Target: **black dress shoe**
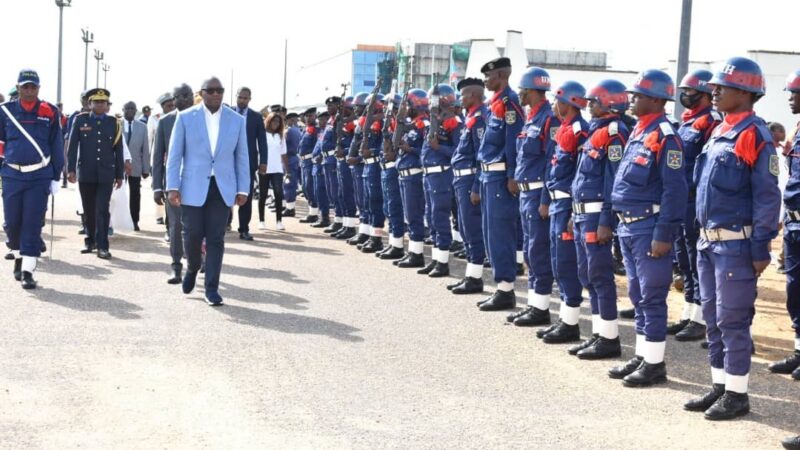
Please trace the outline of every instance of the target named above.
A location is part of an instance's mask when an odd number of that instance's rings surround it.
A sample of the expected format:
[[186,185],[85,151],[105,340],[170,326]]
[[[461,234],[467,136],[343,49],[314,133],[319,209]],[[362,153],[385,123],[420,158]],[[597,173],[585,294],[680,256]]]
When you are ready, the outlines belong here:
[[15,258],[13,253],[9,252],[4,256],[5,261],[6,260],[14,260]]
[[709,409],[725,392],[725,385],[716,383],[712,385],[712,389],[700,396],[687,401],[684,405],[684,410],[696,412],[703,412]]
[[491,268],[491,262],[488,258],[484,261],[483,266],[485,268]]
[[164,225],[164,221],[163,217],[160,217],[156,219],[156,223],[160,225]]
[[465,260],[467,257],[466,251],[464,250],[463,250],[453,254],[453,255],[456,259]]
[[423,254],[418,254],[409,252],[406,258],[399,261],[397,266],[401,268],[418,268],[424,266],[424,258]]
[[768,369],[771,373],[786,374],[790,374],[800,367],[800,350],[795,350],[793,354],[784,359],[769,364]]
[[561,321],[560,318],[558,321],[545,328],[537,330],[535,334],[537,338],[541,339],[547,334],[552,331],[558,326]]
[[568,354],[575,356],[581,351],[593,345],[599,338],[599,334],[593,334],[590,338],[583,341],[578,344],[568,347]]
[[182,263],[174,263],[170,265],[173,272],[173,276],[167,280],[167,284],[177,284],[181,283],[182,279]]
[[325,228],[331,225],[331,223],[329,219],[325,218],[316,222],[311,225],[312,228]]
[[361,233],[358,234],[347,241],[348,244],[352,245],[356,245],[365,243],[370,237],[369,235]]
[[517,276],[521,276],[525,274],[524,264],[520,263],[517,264],[517,269],[516,274]]
[[383,243],[381,238],[377,236],[372,236],[360,249],[362,253],[374,253],[383,249]]
[[697,322],[690,321],[690,323],[679,332],[675,336],[676,340],[681,342],[694,341],[700,340],[706,337],[706,326]]
[[28,290],[37,288],[37,282],[33,278],[32,273],[27,271],[23,271],[21,275],[22,281],[22,288]]
[[294,217],[296,216],[296,212],[295,209],[292,209],[284,208],[282,212],[282,217]]
[[353,227],[344,227],[340,232],[336,233],[335,238],[341,240],[345,240],[353,238],[356,234],[356,229]]
[[253,241],[254,239],[252,235],[248,232],[240,232],[239,237],[242,240],[249,241]]
[[456,241],[452,241],[451,244],[449,251],[452,253],[459,252],[463,250],[465,245],[461,242]]
[[460,285],[465,281],[466,277],[458,281],[453,283],[449,284],[446,286],[447,290],[452,291],[452,289]]
[[569,325],[562,321],[561,321],[555,329],[543,336],[543,342],[550,344],[556,344],[572,342],[580,340],[580,329],[578,324],[573,325]]
[[139,224],[134,224],[134,231],[138,231],[136,232],[140,231],[140,229],[138,225]]
[[611,339],[599,337],[591,346],[581,350],[577,353],[578,358],[584,360],[595,360],[621,357],[621,346],[619,338]]
[[664,362],[653,364],[651,364],[644,361],[642,363],[635,371],[623,378],[623,385],[627,387],[644,387],[667,382],[666,370],[666,366]]
[[445,263],[437,262],[434,268],[428,275],[431,278],[437,278],[449,276],[450,273],[449,268],[449,264]]
[[403,248],[391,246],[389,246],[387,250],[381,253],[379,257],[382,260],[397,260],[404,257],[405,255]]
[[510,323],[512,323],[518,318],[528,313],[532,310],[533,306],[527,306],[527,307],[521,310],[514,312],[511,313],[506,316],[506,321]]
[[689,323],[691,319],[683,319],[679,321],[669,325],[667,328],[667,335],[675,335],[686,327]]
[[630,308],[628,309],[624,309],[619,311],[619,316],[620,318],[629,319],[634,319],[635,317],[635,308]]
[[795,369],[792,373],[791,376],[793,380],[800,381],[800,368],[797,368],[799,369]]
[[730,391],[726,391],[705,413],[705,419],[715,421],[724,420],[729,420],[748,414],[750,409],[748,393],[738,393]]
[[399,259],[392,262],[393,265],[397,266],[402,262],[406,260],[410,257],[410,253],[406,253],[403,257]]
[[707,340],[704,340],[700,345],[702,349],[706,349],[706,351],[709,347],[709,344]]
[[16,258],[14,261],[14,265],[13,272],[14,278],[17,282],[22,280],[22,258]]
[[424,242],[424,245],[433,245],[434,243],[433,239],[429,237],[426,237],[423,242]]
[[465,277],[460,284],[454,287],[451,291],[453,294],[460,295],[480,293],[484,291],[484,286],[482,278]]
[[624,264],[621,260],[615,260],[614,263],[614,272],[616,275],[625,276],[626,272]]
[[498,311],[512,309],[516,307],[516,297],[514,291],[505,291],[497,290],[488,300],[480,304],[479,309],[482,311]]
[[531,308],[524,314],[516,318],[513,322],[514,326],[525,327],[542,326],[551,324],[550,310],[544,310],[533,307],[529,307]]
[[188,294],[192,292],[195,286],[196,282],[197,272],[192,272],[187,270],[182,280],[182,290],[184,294]]
[[418,270],[417,273],[418,274],[424,275],[428,275],[435,267],[437,263],[435,260],[431,260],[424,268]]
[[79,229],[78,234],[81,235],[86,235],[86,231],[85,227],[83,227]]
[[800,435],[788,437],[782,440],[782,445],[784,449],[789,450],[800,450]]
[[101,259],[107,260],[111,258],[112,257],[111,253],[107,250],[103,249],[98,249],[97,253],[97,257]]
[[86,254],[91,253],[95,250],[95,244],[92,243],[87,240],[85,240],[84,248],[80,250],[81,255],[82,254]]
[[639,356],[635,356],[625,363],[625,364],[611,368],[608,372],[608,376],[613,379],[622,379],[628,375],[634,372],[643,362],[643,357]]
[[328,227],[323,230],[323,232],[328,233],[328,234],[336,232],[343,228],[343,226],[341,222],[334,222]]
[[301,223],[314,223],[318,221],[318,216],[314,215],[309,215],[304,218],[299,220],[298,222]]

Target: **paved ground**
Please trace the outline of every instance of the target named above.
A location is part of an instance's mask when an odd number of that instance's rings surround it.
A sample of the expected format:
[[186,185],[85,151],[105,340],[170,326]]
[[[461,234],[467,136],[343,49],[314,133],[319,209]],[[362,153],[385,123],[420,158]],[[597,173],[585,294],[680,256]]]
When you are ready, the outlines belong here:
[[[767,374],[763,362],[755,363],[752,378],[752,413],[741,421],[714,424],[681,409],[682,402],[703,390],[709,379],[704,353],[696,344],[668,343],[669,384],[646,390],[627,389],[604,375],[611,362],[581,362],[567,355],[563,346],[545,346],[528,330],[503,325],[505,313],[480,313],[474,306],[477,296],[454,297],[443,288],[449,280],[434,281],[386,264],[287,218],[287,233],[258,232],[254,243],[244,243],[229,233],[221,289],[227,305],[216,309],[206,306],[199,292],[185,297],[179,287],[167,285],[168,251],[146,202],[142,233],[112,237],[112,261],[81,254],[71,189],[59,193],[54,260],[43,262],[38,276],[41,288],[29,294],[10,281],[10,263],[2,264],[8,280],[0,284],[2,340],[0,344],[0,447],[5,448],[466,448],[778,448],[781,437],[800,432],[798,385],[787,378]],[[622,322],[625,358],[632,356],[632,322]],[[770,340],[769,348],[784,348],[788,340]],[[589,331],[588,312],[584,307],[582,327]],[[453,271],[463,274],[460,262]]]

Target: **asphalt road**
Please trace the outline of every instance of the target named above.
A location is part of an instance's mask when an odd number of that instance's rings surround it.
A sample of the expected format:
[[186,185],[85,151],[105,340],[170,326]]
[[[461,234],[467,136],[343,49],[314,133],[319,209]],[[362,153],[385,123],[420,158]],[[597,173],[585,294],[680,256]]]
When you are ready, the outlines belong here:
[[[483,313],[474,308],[478,296],[454,297],[443,288],[451,279],[432,280],[377,260],[288,218],[286,232],[254,232],[257,241],[245,243],[229,232],[221,288],[226,306],[212,309],[202,301],[202,289],[188,296],[167,283],[169,259],[162,228],[154,223],[148,191],[143,194],[143,232],[112,237],[110,262],[81,254],[73,188],[59,193],[53,259],[43,261],[37,274],[41,289],[24,293],[12,279],[10,262],[2,265],[0,330],[0,448],[329,448],[472,449],[503,448],[778,448],[781,437],[800,432],[798,384],[785,377],[767,375],[764,364],[753,365],[750,416],[731,422],[715,424],[682,409],[683,402],[704,390],[710,379],[704,351],[696,344],[667,343],[668,383],[652,389],[630,389],[605,375],[612,362],[582,362],[566,354],[566,346],[549,346],[535,339],[533,331],[505,325],[505,313]],[[632,357],[633,323],[622,321],[623,358]],[[581,319],[585,336],[589,331],[588,304]],[[517,285],[520,306],[525,301],[522,278]],[[453,265],[454,276],[463,274],[463,263]]]

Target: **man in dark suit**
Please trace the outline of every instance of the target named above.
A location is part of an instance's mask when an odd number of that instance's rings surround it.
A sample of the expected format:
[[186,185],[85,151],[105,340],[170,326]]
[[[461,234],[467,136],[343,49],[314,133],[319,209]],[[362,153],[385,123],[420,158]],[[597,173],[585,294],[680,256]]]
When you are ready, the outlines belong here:
[[[253,180],[258,180],[256,172],[259,168],[259,164],[264,166],[265,172],[267,161],[267,148],[265,126],[261,114],[247,107],[251,100],[251,90],[247,87],[241,87],[237,94],[237,105],[234,110],[245,117],[248,148],[249,152],[249,170]],[[252,242],[253,238],[249,231],[249,225],[252,215],[253,186],[251,185],[250,193],[245,204],[238,209],[239,226],[238,230],[240,239]],[[231,213],[228,224],[232,222],[233,214]]]
[[[183,111],[193,105],[193,91],[186,83],[174,88],[173,95],[177,111],[173,111],[161,117],[158,121],[154,142],[152,173],[153,177],[152,187],[154,195],[154,200],[157,205],[164,205],[164,191],[166,183],[166,162],[169,143],[177,116],[178,111]],[[181,218],[181,208],[173,206],[167,202],[166,207],[170,253],[172,259],[171,268],[174,275],[166,281],[170,284],[179,284],[182,279],[182,259],[184,255]]]
[[129,207],[135,231],[139,231],[139,225],[141,198],[141,181],[148,178],[151,171],[150,154],[147,127],[144,122],[134,120],[137,108],[135,103],[131,101],[126,103],[123,107],[123,145],[127,148],[130,155],[132,168],[127,180],[130,190],[130,196]]
[[122,131],[119,121],[106,113],[108,109],[109,91],[99,88],[89,91],[88,96],[91,106],[91,112],[79,114],[74,121],[70,134],[68,150],[68,179],[70,183],[78,182],[86,221],[87,235],[84,248],[81,253],[91,253],[96,248],[98,257],[102,259],[111,259],[108,237],[110,216],[109,208],[112,191],[121,187],[124,174]]

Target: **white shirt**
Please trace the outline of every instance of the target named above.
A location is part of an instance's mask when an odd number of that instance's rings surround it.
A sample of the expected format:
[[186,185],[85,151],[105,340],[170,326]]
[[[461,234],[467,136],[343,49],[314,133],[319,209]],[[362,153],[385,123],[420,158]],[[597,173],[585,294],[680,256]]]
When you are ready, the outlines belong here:
[[281,133],[273,133],[267,132],[266,135],[268,154],[267,152],[267,168],[266,170],[267,174],[279,173],[283,173],[282,155],[287,155],[287,149],[285,139],[283,139]]
[[[219,133],[222,106],[213,114],[203,103],[203,108],[205,116],[205,122],[208,134],[209,143],[210,143],[212,157],[216,155],[218,137]],[[211,176],[215,176],[214,171],[212,164]]]

